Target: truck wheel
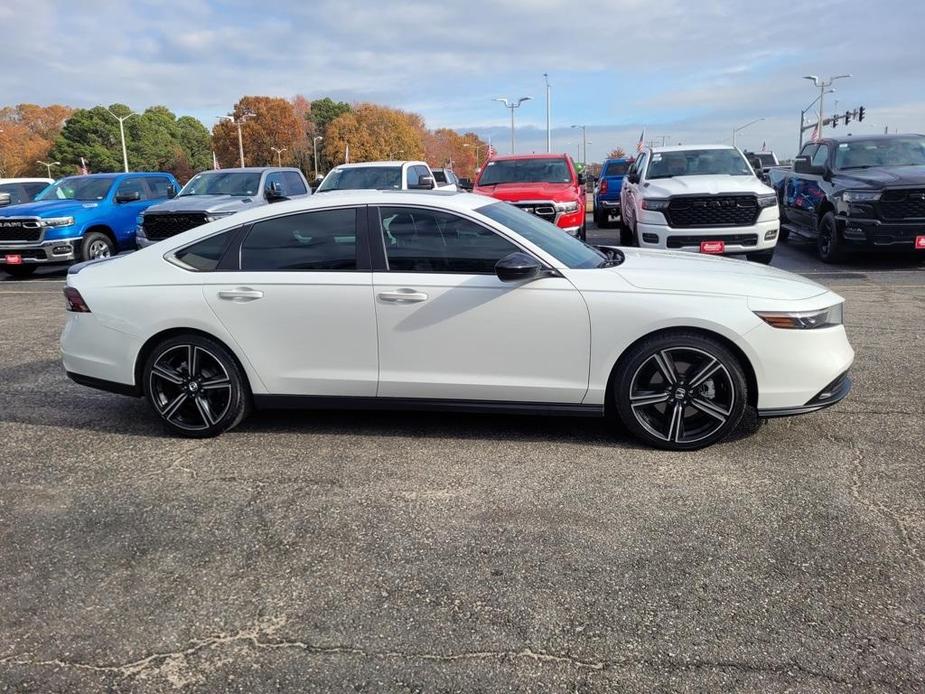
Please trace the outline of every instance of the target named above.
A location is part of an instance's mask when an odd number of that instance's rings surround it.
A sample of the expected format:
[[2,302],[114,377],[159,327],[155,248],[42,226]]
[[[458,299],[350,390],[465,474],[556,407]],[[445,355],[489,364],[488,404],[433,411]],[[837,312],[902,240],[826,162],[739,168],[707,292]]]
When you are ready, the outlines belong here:
[[578,239],[584,242],[587,238],[587,234],[586,223],[583,223],[579,230],[577,235]]
[[115,245],[111,239],[105,234],[101,232],[91,232],[85,235],[81,245],[81,257],[84,261],[110,257],[116,253]]
[[595,208],[593,212],[593,219],[596,226],[601,229],[606,228],[607,222],[606,215],[602,215],[599,209]]
[[787,242],[790,236],[790,231],[782,228],[779,232],[779,242]]
[[38,267],[35,265],[12,265],[6,264],[2,266],[4,271],[13,277],[20,278],[29,276],[33,274]]
[[635,240],[635,236],[632,230],[626,223],[621,213],[619,225],[620,231],[620,245],[625,246],[632,246],[636,245]]
[[747,258],[749,261],[761,263],[766,265],[771,263],[774,256],[775,248],[770,249],[754,253],[747,254]]
[[822,261],[828,263],[835,263],[841,260],[844,254],[842,247],[843,244],[839,238],[834,213],[832,212],[827,212],[819,223],[817,239],[817,253]]

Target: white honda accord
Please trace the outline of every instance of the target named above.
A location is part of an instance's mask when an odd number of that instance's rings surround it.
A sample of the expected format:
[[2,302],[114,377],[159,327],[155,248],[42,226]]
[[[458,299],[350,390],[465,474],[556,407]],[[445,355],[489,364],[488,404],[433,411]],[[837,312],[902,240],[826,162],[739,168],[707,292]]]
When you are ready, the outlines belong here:
[[61,339],[65,370],[76,383],[146,399],[171,433],[202,438],[232,429],[254,408],[302,407],[466,411],[602,416],[613,411],[631,433],[653,446],[678,450],[696,449],[723,439],[738,426],[747,407],[766,417],[807,413],[833,404],[848,394],[853,353],[842,325],[843,298],[804,278],[748,262],[679,252],[590,247],[550,224],[508,204],[470,193],[343,191],[267,206],[210,223],[133,254],[72,267],[65,290],[69,317]]

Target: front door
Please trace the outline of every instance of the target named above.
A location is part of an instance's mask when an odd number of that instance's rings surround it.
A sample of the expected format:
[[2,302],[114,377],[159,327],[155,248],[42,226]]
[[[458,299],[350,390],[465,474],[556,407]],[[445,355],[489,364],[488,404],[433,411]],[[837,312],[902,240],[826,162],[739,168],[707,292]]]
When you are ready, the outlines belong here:
[[[521,402],[580,403],[587,390],[590,346],[590,319],[584,299],[569,281],[560,277],[548,277],[526,282],[506,283],[499,280],[494,271],[495,262],[520,248],[491,229],[457,215],[419,207],[380,207],[378,216],[389,270],[374,272],[373,279],[379,343],[380,373],[378,395],[384,397],[481,400]],[[369,234],[372,243],[378,242],[374,225]]]

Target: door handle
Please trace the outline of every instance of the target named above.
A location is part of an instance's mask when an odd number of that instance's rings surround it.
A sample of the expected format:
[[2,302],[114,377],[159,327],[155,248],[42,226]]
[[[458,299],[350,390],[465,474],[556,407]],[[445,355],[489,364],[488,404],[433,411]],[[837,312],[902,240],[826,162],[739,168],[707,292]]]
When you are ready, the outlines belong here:
[[264,295],[263,291],[253,289],[246,287],[239,287],[231,290],[220,290],[217,296],[221,299],[242,303],[256,300],[262,298]]
[[426,301],[428,297],[427,293],[419,292],[413,289],[398,289],[400,290],[379,293],[377,296],[381,301],[389,303],[414,303]]

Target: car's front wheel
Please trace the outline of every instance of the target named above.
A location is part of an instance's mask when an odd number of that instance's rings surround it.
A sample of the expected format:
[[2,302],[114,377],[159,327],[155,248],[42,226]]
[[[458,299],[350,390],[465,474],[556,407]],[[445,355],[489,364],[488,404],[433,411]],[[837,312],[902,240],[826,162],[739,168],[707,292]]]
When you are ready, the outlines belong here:
[[615,375],[613,394],[617,411],[623,423],[630,432],[652,446],[670,450],[692,450],[705,447],[723,439],[737,428],[742,418],[748,397],[748,385],[741,365],[735,355],[718,340],[696,332],[680,330],[660,334],[644,340],[630,349]]
[[231,429],[243,420],[250,410],[251,397],[246,378],[234,358],[226,348],[214,340],[200,335],[190,334],[167,339],[152,350],[145,363],[143,376],[145,395],[169,432],[182,436],[196,438],[212,437]]
[[116,253],[116,248],[114,243],[110,237],[101,232],[90,232],[85,235],[81,245],[81,258],[85,261],[103,258],[108,258]]
[[637,245],[633,229],[629,227],[622,213],[621,214],[619,223],[620,235],[620,246],[630,246]]
[[827,263],[836,263],[843,259],[842,241],[839,236],[836,224],[834,213],[828,211],[822,218],[819,223],[817,241],[817,252],[821,260]]

